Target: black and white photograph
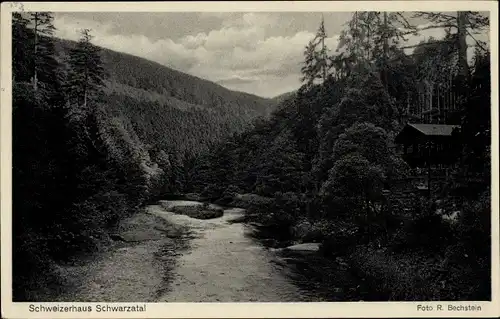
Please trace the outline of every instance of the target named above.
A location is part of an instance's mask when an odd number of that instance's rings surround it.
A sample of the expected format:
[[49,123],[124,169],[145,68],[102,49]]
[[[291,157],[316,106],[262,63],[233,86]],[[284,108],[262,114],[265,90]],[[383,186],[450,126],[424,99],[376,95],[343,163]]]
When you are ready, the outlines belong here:
[[492,159],[492,119],[492,65],[489,11],[294,11],[197,12],[121,11],[118,5],[115,11],[11,11],[12,177],[12,302],[62,302],[137,303],[139,308],[148,303],[231,303],[398,302],[470,301],[459,309],[464,316],[482,309],[473,302],[492,301],[492,208],[498,213],[498,201],[492,201],[492,167],[499,167]]

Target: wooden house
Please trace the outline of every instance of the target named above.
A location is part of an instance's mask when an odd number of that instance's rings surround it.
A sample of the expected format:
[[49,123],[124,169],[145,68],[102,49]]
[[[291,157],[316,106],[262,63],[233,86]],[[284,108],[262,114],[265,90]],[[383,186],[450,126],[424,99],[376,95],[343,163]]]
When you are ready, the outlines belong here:
[[403,159],[412,167],[427,167],[430,165],[451,165],[457,161],[459,154],[459,147],[455,135],[460,129],[460,125],[426,124],[414,124],[408,123],[395,138],[395,143],[403,146]]
[[[395,143],[402,146],[402,157],[408,164],[418,172],[422,172],[423,174],[418,173],[417,176],[414,176],[415,180],[422,180],[419,184],[419,190],[430,194],[431,184],[431,179],[439,179],[448,175],[448,168],[453,167],[456,163],[460,161],[460,144],[456,134],[459,133],[460,125],[426,124],[414,124],[408,123],[399,133],[395,138]],[[421,170],[426,168],[426,174]]]

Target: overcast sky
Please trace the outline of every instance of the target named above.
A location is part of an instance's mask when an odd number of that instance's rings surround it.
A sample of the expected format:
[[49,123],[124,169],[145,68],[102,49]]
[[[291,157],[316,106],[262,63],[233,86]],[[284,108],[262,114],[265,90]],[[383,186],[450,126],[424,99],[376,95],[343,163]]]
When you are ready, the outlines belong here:
[[[230,89],[247,92],[265,97],[271,97],[297,89],[300,85],[300,65],[305,45],[313,38],[318,26],[322,13],[297,12],[293,13],[217,13],[213,12],[193,13],[116,13],[60,12],[55,14],[56,36],[74,40],[78,39],[78,30],[82,28],[90,28],[95,37],[93,41],[96,45],[146,58],[180,71],[218,83]],[[339,33],[353,14],[345,12],[329,12],[323,13],[326,28],[329,38],[327,43],[331,49],[336,50]],[[420,37],[411,39],[410,44],[417,43],[422,39],[432,36],[439,38],[443,36],[443,31],[435,29],[422,32]],[[422,26],[426,21],[414,21]]]

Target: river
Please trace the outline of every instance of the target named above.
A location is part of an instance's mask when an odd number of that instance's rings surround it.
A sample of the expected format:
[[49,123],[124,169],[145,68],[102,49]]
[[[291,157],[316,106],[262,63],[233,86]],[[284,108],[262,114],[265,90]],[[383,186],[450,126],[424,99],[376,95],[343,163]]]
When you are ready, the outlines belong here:
[[201,220],[169,212],[169,207],[202,204],[196,201],[163,201],[158,204],[148,206],[144,212],[138,214],[123,222],[121,228],[121,236],[128,240],[100,253],[90,261],[61,267],[61,272],[73,288],[62,294],[57,301],[80,301],[123,302],[127,301],[160,302],[290,302],[307,301],[306,294],[289,279],[287,267],[280,263],[275,263],[279,258],[274,251],[263,247],[248,235],[252,230],[250,226],[240,223],[231,223],[232,220],[242,216],[245,210],[238,208],[225,209],[223,217],[206,220]]
[[[157,206],[152,206],[151,209],[171,223],[188,227],[195,238],[191,241],[191,249],[180,257],[178,265],[172,272],[173,281],[169,292],[159,298],[158,302],[272,302],[301,301],[302,295],[298,288],[290,282],[276,264],[271,261],[274,257],[272,252],[259,245],[248,236],[249,228],[243,224],[229,222],[242,216],[244,210],[239,208],[227,209],[222,217],[209,220],[198,220],[182,215],[173,214]],[[185,202],[181,204],[197,204]],[[167,204],[180,204],[171,202]]]

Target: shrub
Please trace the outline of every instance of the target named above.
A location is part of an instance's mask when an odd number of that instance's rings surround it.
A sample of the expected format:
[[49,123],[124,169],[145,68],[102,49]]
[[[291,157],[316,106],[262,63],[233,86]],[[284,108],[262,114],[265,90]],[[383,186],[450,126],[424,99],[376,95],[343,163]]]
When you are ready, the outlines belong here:
[[321,251],[325,256],[340,255],[345,255],[351,248],[357,244],[358,240],[357,235],[358,237],[359,229],[355,224],[337,221],[331,221],[327,229],[328,233],[321,246]]
[[428,214],[416,218],[400,228],[394,236],[392,246],[395,251],[416,251],[437,252],[451,243],[453,239],[453,234],[450,225],[442,220],[441,216],[433,214]]
[[490,191],[488,188],[478,199],[465,204],[460,215],[458,222],[452,228],[455,235],[453,243],[447,247],[445,251],[446,265],[450,270],[443,279],[447,282],[445,293],[453,299],[482,300],[490,300],[491,296],[491,215]]
[[329,172],[329,176],[326,182],[322,186],[320,193],[327,205],[336,207],[336,212],[346,215],[368,215],[371,210],[370,206],[378,203],[381,199],[384,177],[384,173],[381,167],[370,162],[361,155],[354,153],[347,155],[336,161],[334,166]]
[[224,187],[222,185],[218,184],[210,184],[206,186],[205,187],[201,193],[201,196],[206,198],[209,200],[215,200],[219,198],[223,195],[224,191]]
[[[25,228],[25,232],[22,233],[18,232],[14,233],[13,244],[13,257],[12,261],[13,281],[13,301],[18,301],[33,300],[32,296],[29,293],[44,285],[40,281],[43,277],[50,276],[52,273],[52,264],[47,247],[47,239],[42,235],[29,228]],[[41,278],[36,278],[41,273],[46,274]]]
[[224,191],[222,195],[217,201],[217,203],[222,204],[230,204],[240,191],[240,190],[237,186],[231,185],[230,184]]
[[325,220],[314,220],[302,219],[293,226],[292,231],[294,237],[304,242],[322,242],[328,238],[333,232],[333,227],[331,221]]
[[96,200],[101,211],[103,216],[101,227],[105,227],[106,228],[114,226],[120,220],[131,215],[131,214],[135,212],[134,210],[130,210],[126,196],[116,191],[111,191],[103,194],[98,194]]
[[368,282],[370,293],[365,298],[369,300],[386,301],[416,301],[445,300],[441,294],[442,284],[438,276],[441,269],[441,265],[439,261],[427,258],[416,253],[415,254],[393,255],[388,253],[388,251],[376,250],[366,247],[357,246],[352,252],[349,259],[354,271],[364,280]]
[[247,208],[250,212],[254,213],[263,212],[268,212],[270,208],[274,201],[274,198],[264,197],[259,195],[253,194],[236,194],[230,205],[243,208]]

